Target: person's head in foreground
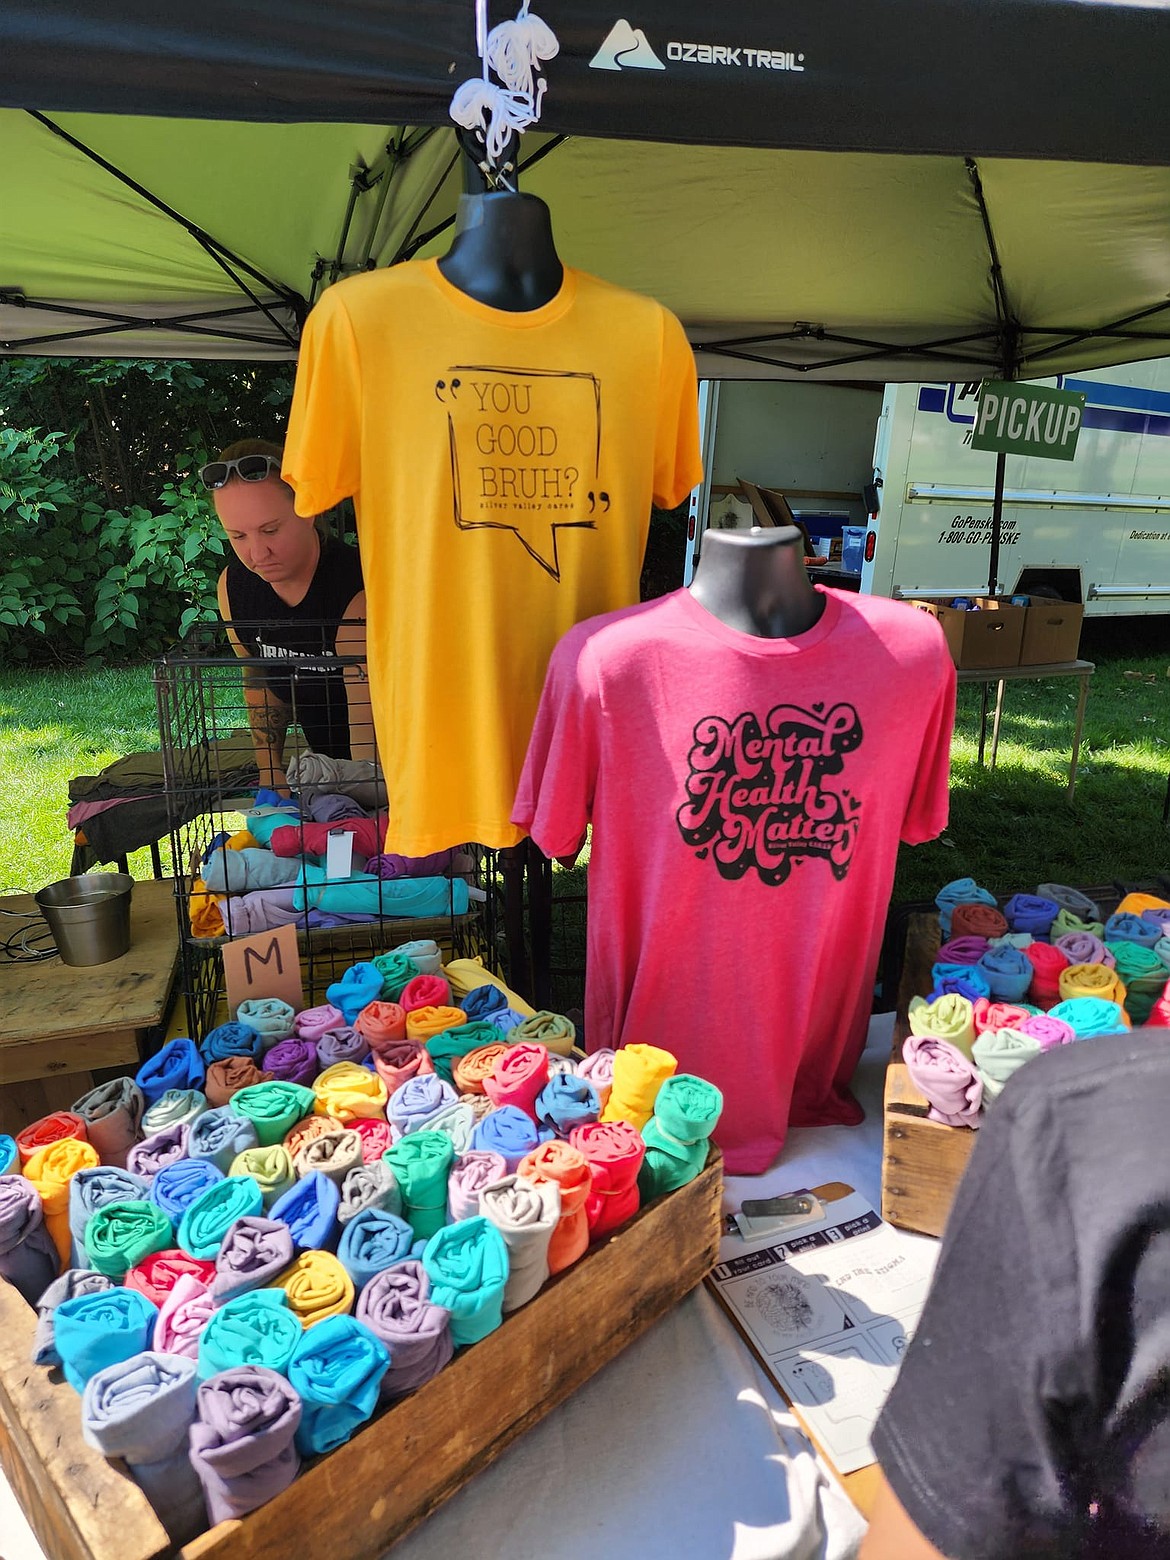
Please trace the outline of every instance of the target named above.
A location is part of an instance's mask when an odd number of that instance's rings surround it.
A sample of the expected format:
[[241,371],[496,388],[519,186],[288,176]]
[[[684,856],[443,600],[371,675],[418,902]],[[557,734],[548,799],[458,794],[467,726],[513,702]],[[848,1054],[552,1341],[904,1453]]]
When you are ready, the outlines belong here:
[[1159,1560],[1170,1553],[1170,1028],[1151,1027],[1057,1047],[1022,1066],[988,1110],[949,1219],[930,1295],[872,1439],[884,1479],[859,1560]]

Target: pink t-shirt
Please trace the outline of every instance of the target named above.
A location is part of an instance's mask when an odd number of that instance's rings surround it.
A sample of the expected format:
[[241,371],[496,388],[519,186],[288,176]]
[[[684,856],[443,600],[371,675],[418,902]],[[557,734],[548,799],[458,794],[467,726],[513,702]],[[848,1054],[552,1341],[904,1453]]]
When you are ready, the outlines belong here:
[[899,840],[914,844],[935,837],[946,824],[955,675],[940,628],[930,615],[885,599],[827,590],[822,618],[805,635],[771,641],[728,628],[683,589],[657,601],[587,620],[562,637],[552,657],[512,816],[550,857],[573,855],[591,822],[585,1038],[589,1050],[645,1041],[673,1051],[682,1070],[705,1076],[723,1089],[726,1109],[716,1135],[731,1173],[761,1173],[775,1159],[790,1125],[856,1124],[862,1115],[848,1085],[864,1042]]

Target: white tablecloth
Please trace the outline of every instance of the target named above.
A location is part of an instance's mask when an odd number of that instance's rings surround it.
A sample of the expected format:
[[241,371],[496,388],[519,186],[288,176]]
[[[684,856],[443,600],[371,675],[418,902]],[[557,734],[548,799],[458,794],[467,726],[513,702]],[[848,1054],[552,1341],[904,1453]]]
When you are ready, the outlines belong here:
[[[393,1551],[394,1560],[449,1560],[452,1555],[508,1556],[510,1560],[642,1560],[661,1555],[697,1560],[851,1560],[864,1526],[837,1484],[818,1463],[783,1401],[707,1291],[701,1287],[501,1456]],[[882,1083],[891,1043],[892,1015],[875,1017],[854,1088],[867,1113],[860,1128],[794,1129],[778,1164],[763,1177],[728,1179],[724,1207],[737,1208],[745,1196],[763,1196],[834,1180],[846,1181],[880,1208]],[[45,1560],[1,1474],[0,1519],[4,1560]]]

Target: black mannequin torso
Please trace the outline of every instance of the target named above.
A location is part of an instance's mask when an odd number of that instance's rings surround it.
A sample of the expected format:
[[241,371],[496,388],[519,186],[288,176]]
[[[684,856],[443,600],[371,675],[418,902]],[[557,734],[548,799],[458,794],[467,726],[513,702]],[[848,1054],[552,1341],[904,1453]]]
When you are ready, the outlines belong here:
[[[438,261],[441,274],[451,285],[482,304],[511,313],[530,312],[550,302],[561,289],[564,271],[555,247],[549,209],[538,197],[506,189],[481,193],[465,193],[460,199],[452,248]],[[551,878],[546,881],[547,860],[530,839],[501,851],[505,884],[505,915],[515,947],[523,941],[523,883],[526,870],[532,919],[534,982],[528,993],[540,1004],[548,1004],[546,939],[551,935]],[[475,157],[470,155],[464,172],[470,188],[476,187]],[[522,989],[529,986],[527,976],[517,968],[511,977]]]
[[692,595],[706,610],[733,629],[762,638],[788,638],[804,633],[815,625],[824,610],[824,599],[814,588],[805,571],[801,532],[794,526],[771,529],[755,528],[749,531],[709,531],[704,534],[700,560],[689,588]]
[[465,195],[460,198],[454,242],[446,255],[438,263],[444,278],[465,294],[484,304],[508,312],[529,312],[551,301],[561,288],[564,269],[555,248],[548,206],[536,196],[500,190],[492,193]]

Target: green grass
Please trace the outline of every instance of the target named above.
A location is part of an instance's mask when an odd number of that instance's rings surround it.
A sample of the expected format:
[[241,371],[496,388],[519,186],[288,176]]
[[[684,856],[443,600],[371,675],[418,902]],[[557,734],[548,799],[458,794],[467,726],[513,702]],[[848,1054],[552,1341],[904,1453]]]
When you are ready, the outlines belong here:
[[[1090,686],[1076,793],[1070,804],[1065,794],[1078,688],[1076,679],[1008,683],[996,770],[976,763],[980,690],[970,683],[960,688],[952,762],[951,821],[941,840],[900,851],[894,901],[931,899],[943,882],[968,874],[997,894],[1032,889],[1044,879],[1086,885],[1143,879],[1170,869],[1170,835],[1159,821],[1170,763],[1170,679],[1165,656],[1118,658],[1099,662]],[[990,712],[987,761],[990,756]]]
[[[979,689],[969,684],[961,688],[952,767],[951,821],[942,840],[900,852],[894,901],[931,899],[943,882],[968,873],[996,893],[1030,888],[1047,878],[1085,885],[1147,878],[1170,869],[1170,834],[1159,822],[1170,759],[1170,666],[1167,655],[1108,656],[1098,651],[1098,669],[1091,685],[1076,798],[1066,801],[1067,772],[1077,691],[1075,680],[1009,683],[997,770],[976,765]],[[68,781],[73,775],[96,772],[119,755],[159,746],[149,667],[117,669],[23,672],[0,676],[0,892],[36,889],[68,872],[73,841],[65,825]],[[583,914],[579,906],[565,906],[554,927],[554,965],[579,969],[583,962]],[[570,875],[555,869],[556,893],[580,894],[585,873],[579,868]],[[129,859],[136,877],[151,875],[149,852],[143,849]]]
[[[19,672],[0,676],[0,892],[31,891],[68,874],[73,843],[64,818],[69,805],[67,784],[74,775],[93,774],[123,754],[159,748],[158,724],[149,666],[92,670],[81,668]],[[152,876],[149,851],[144,849],[130,856],[131,871],[139,879]]]

